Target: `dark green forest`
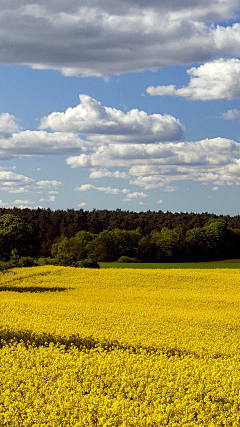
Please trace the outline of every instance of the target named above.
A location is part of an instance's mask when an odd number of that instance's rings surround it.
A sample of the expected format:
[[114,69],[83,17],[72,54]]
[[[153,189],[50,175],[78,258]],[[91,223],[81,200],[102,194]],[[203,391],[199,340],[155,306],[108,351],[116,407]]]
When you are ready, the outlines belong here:
[[89,257],[94,257],[99,261],[115,261],[122,257],[134,258],[142,262],[164,262],[205,261],[240,257],[240,216],[219,216],[207,213],[195,214],[197,213],[145,212],[141,212],[97,210],[90,211],[76,210],[62,210],[52,211],[48,209],[9,209],[1,208],[0,213],[0,259],[6,261],[14,256],[52,257],[60,264],[71,265]]

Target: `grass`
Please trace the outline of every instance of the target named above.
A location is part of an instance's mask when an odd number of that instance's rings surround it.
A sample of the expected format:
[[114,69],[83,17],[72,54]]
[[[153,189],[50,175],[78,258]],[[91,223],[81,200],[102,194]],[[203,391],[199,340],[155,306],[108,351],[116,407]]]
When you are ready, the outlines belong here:
[[[129,263],[107,262],[99,262],[101,268],[121,268],[154,269],[174,269],[178,268],[183,269],[191,268],[196,269],[201,269],[224,268],[233,268],[237,269],[240,268],[240,259],[234,259],[230,260],[226,260],[210,262],[203,262],[169,263]],[[9,263],[0,261],[0,270],[3,269],[10,268]]]
[[107,262],[99,262],[101,268],[123,268],[158,269],[173,269],[178,268],[184,269],[188,268],[199,269],[225,268],[240,268],[240,259],[233,260],[226,260],[211,262],[203,262],[169,263],[129,263]]

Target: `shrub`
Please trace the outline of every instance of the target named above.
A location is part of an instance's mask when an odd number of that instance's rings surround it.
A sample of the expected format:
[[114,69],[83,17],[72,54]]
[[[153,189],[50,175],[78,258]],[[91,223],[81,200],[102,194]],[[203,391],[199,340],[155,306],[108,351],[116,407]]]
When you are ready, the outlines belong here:
[[117,262],[122,263],[138,263],[140,262],[137,258],[125,256],[121,256],[118,260]]
[[20,258],[18,262],[18,267],[29,267],[36,266],[37,264],[34,258],[33,258],[29,256],[25,257],[20,257]]
[[39,266],[48,265],[58,265],[58,259],[49,257],[40,257],[37,261],[37,263]]
[[61,255],[56,257],[55,260],[57,265],[66,266],[75,266],[76,262],[77,261],[75,256],[72,254],[68,254],[68,253],[66,254],[61,254]]
[[3,274],[12,268],[13,268],[13,266],[11,262],[10,261],[6,262],[0,261],[0,273],[4,273]]
[[76,263],[76,267],[77,266],[84,268],[92,268],[99,269],[100,267],[100,266],[95,256],[94,255],[90,255],[89,257],[84,260],[81,261]]

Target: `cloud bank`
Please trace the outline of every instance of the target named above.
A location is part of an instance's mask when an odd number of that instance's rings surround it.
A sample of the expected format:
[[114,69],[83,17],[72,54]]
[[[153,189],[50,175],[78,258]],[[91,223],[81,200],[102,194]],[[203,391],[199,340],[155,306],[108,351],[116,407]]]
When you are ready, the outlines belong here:
[[[208,139],[192,142],[169,142],[154,144],[111,144],[99,147],[92,153],[67,158],[66,163],[73,168],[93,168],[101,171],[106,164],[113,170],[117,167],[128,168],[128,174],[131,178],[128,184],[138,186],[148,189],[160,188],[164,191],[170,192],[175,190],[173,183],[179,181],[186,181],[190,180],[206,184],[211,182],[214,186],[240,184],[240,143],[234,141],[229,139],[217,137],[219,138]],[[85,184],[77,189],[81,191],[100,191],[111,192],[102,187],[97,187],[90,184]]]
[[[108,107],[102,106],[101,103],[87,95],[80,95],[80,104],[73,108],[69,108],[64,112],[54,112],[49,115],[42,118],[40,125],[40,130],[36,131],[26,130],[21,130],[18,124],[18,119],[8,113],[4,113],[0,114],[0,159],[7,159],[24,156],[53,155],[66,155],[77,154],[80,152],[84,153],[98,144],[107,144],[111,142],[117,142],[126,143],[131,142],[150,143],[164,140],[169,141],[179,140],[182,136],[184,132],[184,127],[178,119],[168,114],[163,115],[159,114],[148,115],[146,112],[135,109],[125,113],[123,111]],[[51,131],[44,131],[47,127]]]
[[240,24],[221,26],[218,22],[234,19],[239,9],[240,4],[239,0],[198,0],[170,1],[165,0],[148,2],[141,0],[132,1],[122,0],[91,0],[87,2],[80,0],[41,0],[37,0],[33,3],[26,0],[3,0],[1,4],[0,19],[1,32],[0,53],[0,62],[6,64],[26,65],[39,69],[59,69],[64,76],[102,76],[110,73],[117,74],[129,72],[140,72],[146,70],[154,70],[164,66],[179,64],[189,64],[210,61],[219,57],[240,56]]

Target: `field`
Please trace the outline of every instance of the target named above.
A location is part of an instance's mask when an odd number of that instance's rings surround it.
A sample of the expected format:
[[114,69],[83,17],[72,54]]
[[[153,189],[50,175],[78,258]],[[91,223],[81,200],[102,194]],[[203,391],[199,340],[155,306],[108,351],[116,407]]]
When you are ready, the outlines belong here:
[[229,260],[210,262],[197,262],[175,263],[130,263],[108,262],[99,262],[101,268],[128,268],[149,269],[174,269],[172,268],[179,269],[183,269],[187,268],[194,269],[230,268],[240,268],[240,259],[234,260]]
[[107,269],[93,270],[46,266],[12,270],[1,276],[0,291],[0,332],[1,338],[0,361],[0,425],[12,427],[116,427],[177,427],[240,427],[240,272],[236,269]]

